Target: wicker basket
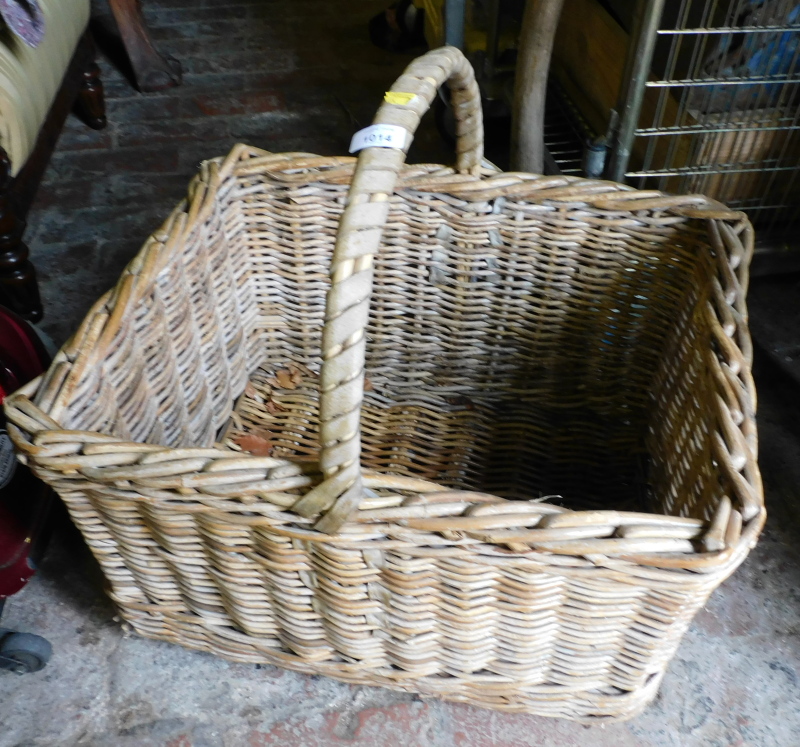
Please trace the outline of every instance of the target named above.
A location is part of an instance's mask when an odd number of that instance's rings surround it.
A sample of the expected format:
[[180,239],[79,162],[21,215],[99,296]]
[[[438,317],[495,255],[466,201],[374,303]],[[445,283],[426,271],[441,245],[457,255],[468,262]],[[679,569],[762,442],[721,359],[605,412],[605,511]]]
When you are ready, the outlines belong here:
[[401,149],[368,148],[356,159],[269,153],[238,145],[226,159],[206,161],[182,203],[90,313],[48,372],[6,401],[11,433],[23,459],[61,495],[108,578],[112,598],[136,632],[246,662],[265,662],[357,683],[387,686],[494,708],[585,720],[630,717],[650,700],[692,616],[753,547],[766,516],[756,460],[755,401],[744,299],[754,235],[746,217],[700,196],[670,197],[606,182],[497,172],[483,162],[480,103],[470,66],[457,50],[443,47],[413,62],[393,90],[412,95],[387,98],[375,120],[414,130],[442,82],[449,82],[458,124],[458,168],[405,165]]

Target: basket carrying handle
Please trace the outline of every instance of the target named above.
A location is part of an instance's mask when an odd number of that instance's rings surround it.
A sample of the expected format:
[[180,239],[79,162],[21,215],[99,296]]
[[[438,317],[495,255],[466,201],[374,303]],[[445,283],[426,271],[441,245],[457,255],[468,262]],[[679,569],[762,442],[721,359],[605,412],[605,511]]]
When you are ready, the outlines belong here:
[[369,147],[361,150],[351,183],[346,205],[339,224],[330,271],[331,285],[326,298],[326,310],[322,341],[322,365],[320,379],[320,462],[324,477],[321,483],[295,503],[293,510],[305,517],[325,512],[315,527],[321,531],[334,534],[357,506],[363,497],[360,460],[360,415],[364,384],[365,336],[373,278],[373,258],[378,250],[389,211],[389,201],[415,130],[443,83],[449,83],[457,133],[457,170],[462,173],[479,173],[483,155],[483,129],[480,96],[471,65],[461,52],[453,47],[441,47],[413,61],[393,86],[376,115],[374,124],[399,125],[407,131],[404,148]]

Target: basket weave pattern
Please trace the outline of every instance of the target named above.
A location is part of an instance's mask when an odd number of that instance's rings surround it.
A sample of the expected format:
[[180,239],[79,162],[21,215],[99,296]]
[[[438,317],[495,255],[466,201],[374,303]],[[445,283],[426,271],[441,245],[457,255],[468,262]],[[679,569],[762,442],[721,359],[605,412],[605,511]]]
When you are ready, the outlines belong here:
[[[631,717],[650,701],[688,623],[716,586],[741,563],[764,525],[763,497],[756,460],[755,402],[745,298],[753,236],[747,218],[701,196],[670,197],[606,182],[497,172],[482,163],[480,105],[470,67],[458,51],[444,47],[414,62],[393,90],[416,94],[408,104],[384,104],[375,120],[414,129],[440,84],[449,79],[459,134],[457,170],[432,165],[404,166],[401,150],[369,148],[356,159],[268,153],[243,146],[203,165],[188,195],[93,310],[46,374],[6,400],[9,429],[22,458],[61,495],[106,574],[114,601],[136,632],[247,662],[265,662],[353,682],[404,689],[500,709],[588,720]],[[269,439],[268,456],[244,452],[243,433]]]

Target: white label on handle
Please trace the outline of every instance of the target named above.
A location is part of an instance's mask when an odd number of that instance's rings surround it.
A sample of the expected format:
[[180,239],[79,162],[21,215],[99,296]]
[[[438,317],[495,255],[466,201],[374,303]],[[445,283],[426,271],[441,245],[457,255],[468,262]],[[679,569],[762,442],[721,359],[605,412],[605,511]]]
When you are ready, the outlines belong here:
[[376,124],[365,128],[355,133],[351,141],[349,152],[354,153],[368,147],[378,147],[404,149],[407,132],[405,128],[397,125]]

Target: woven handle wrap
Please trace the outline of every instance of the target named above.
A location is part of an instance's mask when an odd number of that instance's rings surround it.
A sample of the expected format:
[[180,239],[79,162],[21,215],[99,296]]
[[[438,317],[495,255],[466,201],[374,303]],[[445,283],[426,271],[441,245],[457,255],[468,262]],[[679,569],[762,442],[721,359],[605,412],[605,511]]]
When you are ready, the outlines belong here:
[[413,134],[441,85],[448,81],[456,120],[457,142],[457,169],[463,173],[478,173],[483,155],[483,130],[479,91],[470,64],[458,49],[444,46],[415,60],[393,86],[392,91],[416,95],[406,104],[383,103],[373,123],[400,125],[409,133],[404,149],[368,148],[360,153],[339,227],[330,270],[331,287],[327,295],[325,324],[322,341],[323,361],[320,380],[320,420],[321,464],[325,480],[295,504],[294,510],[305,517],[327,511],[316,525],[317,530],[335,533],[361,501],[362,491],[360,460],[360,412],[363,395],[365,336],[373,278],[373,257],[378,250],[389,211],[389,201]]

